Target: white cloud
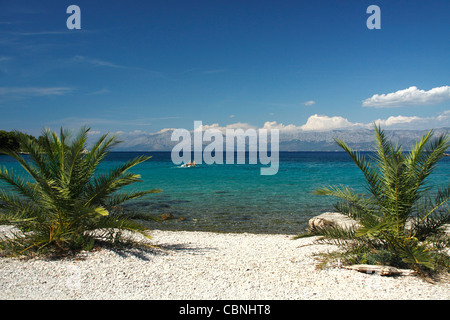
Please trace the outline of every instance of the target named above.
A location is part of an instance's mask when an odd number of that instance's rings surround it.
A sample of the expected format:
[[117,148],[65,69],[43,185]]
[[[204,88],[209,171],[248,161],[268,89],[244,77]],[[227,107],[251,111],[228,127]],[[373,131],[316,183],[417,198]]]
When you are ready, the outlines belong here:
[[410,88],[386,94],[376,94],[369,98],[363,101],[362,106],[367,107],[383,108],[407,106],[436,104],[450,99],[450,86],[445,86],[433,88],[428,91],[421,90],[414,86],[411,86]]
[[[202,124],[202,131],[213,129],[218,130],[225,134],[226,130],[229,129],[235,129],[233,130],[239,129],[243,129],[244,131],[248,129],[257,129],[257,126],[249,125],[251,124],[238,122],[237,123],[229,124],[225,126],[220,126],[218,125],[220,124],[216,123],[210,125],[204,124]],[[198,129],[199,128],[195,129],[198,130]]]
[[263,125],[263,129],[271,130],[273,129],[277,129],[281,131],[290,131],[301,130],[301,128],[297,126],[292,124],[286,125],[280,123],[280,124],[275,121],[268,121]]
[[300,128],[305,131],[324,131],[352,127],[359,126],[362,124],[356,123],[351,123],[348,119],[338,116],[329,117],[325,115],[318,115],[316,114],[309,117],[305,125],[302,125]]
[[66,94],[71,92],[73,89],[66,87],[0,87],[0,96],[24,97],[35,96],[50,96],[57,95],[57,96]]
[[171,131],[175,131],[177,129],[175,128],[164,128],[159,131],[155,133],[157,134],[160,134]]
[[387,126],[392,126],[402,124],[411,124],[409,123],[420,121],[424,119],[416,116],[410,116],[412,117],[398,115],[400,116],[391,116],[387,119],[384,120],[380,119],[374,121],[376,124],[382,127]]
[[316,102],[312,100],[308,101],[307,101],[303,103],[305,106],[310,106],[315,104]]
[[450,120],[450,110],[447,110],[445,111],[438,116],[437,119],[439,121]]

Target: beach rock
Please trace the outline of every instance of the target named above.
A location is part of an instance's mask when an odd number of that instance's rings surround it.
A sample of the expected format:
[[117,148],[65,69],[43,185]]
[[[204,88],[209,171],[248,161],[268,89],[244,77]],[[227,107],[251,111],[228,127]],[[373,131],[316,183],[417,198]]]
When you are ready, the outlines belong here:
[[414,225],[414,219],[410,218],[408,218],[405,223],[405,227],[404,228],[405,232],[410,232],[412,229]]
[[360,226],[357,221],[343,214],[335,212],[326,212],[318,216],[311,218],[308,223],[309,228],[311,231],[317,229],[336,226],[341,227],[347,229]]
[[445,224],[443,225],[439,228],[443,233],[444,233],[445,237],[450,238],[450,224]]
[[22,231],[16,227],[11,225],[0,225],[0,239],[6,240],[7,239],[13,239],[18,237],[22,237],[23,235]]
[[[442,236],[445,238],[450,238],[450,224],[444,224],[438,229],[442,232]],[[405,224],[405,232],[410,232],[412,229],[414,225],[414,219],[410,218],[408,218]]]
[[174,217],[172,213],[168,212],[164,213],[161,216],[161,220],[165,220],[174,219]]

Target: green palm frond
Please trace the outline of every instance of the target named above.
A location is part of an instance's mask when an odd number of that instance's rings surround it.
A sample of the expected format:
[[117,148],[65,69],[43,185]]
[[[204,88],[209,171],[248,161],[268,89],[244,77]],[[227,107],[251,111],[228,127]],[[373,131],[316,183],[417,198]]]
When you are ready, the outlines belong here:
[[111,194],[115,192],[121,188],[140,181],[141,176],[137,174],[133,174],[126,172],[131,168],[151,158],[151,157],[141,156],[129,161],[122,165],[110,171],[106,174],[100,175],[94,179],[93,183],[88,184],[87,194],[89,198],[86,203],[87,205],[101,201],[106,195]]
[[151,193],[158,193],[162,191],[159,189],[153,189],[151,190],[144,191],[126,192],[116,193],[110,196],[106,204],[107,207],[113,207],[118,205],[126,201],[136,199]]
[[[431,269],[440,261],[449,261],[448,257],[442,258],[443,251],[438,255],[431,253],[429,245],[419,243],[415,237],[419,236],[423,239],[430,239],[444,223],[450,222],[450,211],[448,204],[450,197],[450,185],[436,192],[433,200],[428,195],[430,188],[427,183],[427,179],[436,167],[439,161],[450,146],[450,138],[446,133],[433,140],[434,131],[430,130],[414,146],[409,153],[404,152],[401,146],[395,145],[389,141],[385,132],[379,126],[374,126],[376,151],[370,160],[353,150],[344,142],[337,139],[337,144],[348,154],[364,175],[368,194],[357,194],[347,187],[328,187],[317,190],[316,194],[332,196],[339,199],[336,209],[341,212],[357,220],[362,226],[353,233],[353,242],[366,245],[367,252],[375,250],[388,250],[396,262],[401,261],[414,267],[421,266]],[[409,218],[413,223],[413,227],[409,233],[404,229]],[[341,238],[339,233],[327,231],[327,235],[332,237],[334,233],[337,238]],[[376,253],[366,253],[377,257]],[[343,243],[349,245],[348,241]]]
[[404,262],[413,266],[418,265],[424,266],[432,270],[436,267],[433,262],[433,256],[426,244],[418,244],[414,241],[410,241],[405,243],[399,247],[399,254],[403,259]]
[[381,194],[382,196],[380,181],[379,173],[378,172],[365,157],[358,152],[353,151],[346,143],[341,140],[335,139],[336,143],[347,153],[362,172],[366,179],[367,187],[370,193],[374,195],[377,200]]
[[348,187],[344,186],[336,187],[338,186],[328,186],[330,187],[325,187],[315,190],[313,194],[332,196],[338,198],[343,201],[339,201],[340,212],[351,217],[355,219],[361,219],[367,216],[377,215],[378,213],[376,209],[376,202],[373,197],[367,197],[367,195],[361,194],[356,193]]
[[111,215],[109,209],[125,201],[138,198],[151,193],[160,192],[158,189],[119,193],[121,188],[141,181],[140,175],[128,172],[131,168],[148,160],[150,157],[140,156],[104,174],[99,174],[96,169],[113,147],[119,142],[116,136],[103,135],[93,146],[89,153],[84,152],[89,128],[83,127],[76,136],[72,137],[71,133],[61,128],[59,135],[47,129],[42,134],[43,139],[36,140],[17,132],[17,136],[23,148],[29,155],[31,161],[26,161],[24,157],[8,149],[5,153],[16,159],[28,175],[27,178],[20,177],[5,168],[0,168],[0,180],[9,185],[8,190],[0,190],[0,221],[12,223],[21,228],[33,230],[32,235],[19,240],[21,252],[35,249],[39,250],[54,247],[61,251],[75,248],[82,243],[84,231],[107,226],[111,228],[132,230],[143,232],[145,228],[137,223],[128,219],[124,216]]

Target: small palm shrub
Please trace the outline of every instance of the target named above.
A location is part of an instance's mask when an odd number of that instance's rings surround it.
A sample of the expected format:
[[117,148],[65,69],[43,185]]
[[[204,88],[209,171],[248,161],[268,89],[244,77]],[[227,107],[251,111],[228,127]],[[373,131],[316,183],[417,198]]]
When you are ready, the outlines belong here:
[[[8,188],[0,188],[0,224],[12,224],[20,230],[11,238],[0,238],[0,249],[3,253],[22,254],[30,253],[61,254],[94,247],[97,236],[111,242],[120,242],[123,230],[129,230],[145,234],[146,228],[140,224],[130,219],[114,208],[125,201],[144,196],[161,190],[133,191],[118,191],[122,188],[140,181],[140,175],[130,173],[129,169],[151,158],[140,156],[106,173],[96,173],[96,169],[112,148],[119,142],[116,136],[103,135],[93,146],[90,152],[84,152],[89,128],[83,128],[72,140],[70,132],[62,129],[59,136],[47,129],[38,141],[20,132],[16,133],[24,151],[29,154],[30,161],[10,149],[1,151],[17,160],[28,176],[27,179],[18,175],[4,167],[0,169],[0,178]],[[98,232],[95,239],[93,231]]]
[[434,139],[432,129],[407,153],[388,140],[383,130],[375,125],[376,143],[376,150],[370,159],[353,150],[343,141],[336,139],[338,145],[345,150],[364,175],[367,193],[360,194],[345,186],[334,186],[317,189],[315,194],[333,196],[339,199],[335,209],[356,220],[360,226],[349,229],[337,227],[313,231],[310,235],[322,235],[321,241],[340,245],[343,250],[338,253],[334,253],[332,257],[348,264],[379,264],[410,268],[423,273],[429,273],[433,270],[450,270],[450,259],[446,252],[449,242],[441,230],[443,225],[450,223],[450,212],[448,204],[450,197],[450,184],[439,190],[432,190],[428,184],[428,178],[450,145],[448,135],[442,135]]

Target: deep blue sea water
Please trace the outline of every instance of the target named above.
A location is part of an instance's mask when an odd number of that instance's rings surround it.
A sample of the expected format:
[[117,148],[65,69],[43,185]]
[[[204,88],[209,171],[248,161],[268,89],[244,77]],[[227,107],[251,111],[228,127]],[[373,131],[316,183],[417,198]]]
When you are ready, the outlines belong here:
[[[342,152],[280,152],[279,172],[275,175],[269,176],[260,175],[261,165],[241,164],[217,164],[209,165],[203,164],[194,168],[182,168],[172,163],[170,152],[112,152],[99,167],[99,172],[109,170],[139,155],[152,155],[151,159],[133,168],[131,172],[141,174],[143,182],[134,184],[132,189],[141,190],[157,188],[164,191],[128,203],[124,206],[125,210],[131,210],[157,217],[164,213],[170,212],[176,219],[167,220],[160,222],[149,222],[149,226],[156,229],[177,230],[200,230],[230,232],[276,233],[297,234],[304,231],[310,218],[323,212],[332,210],[337,199],[311,194],[319,187],[331,185],[347,185],[359,191],[364,191],[364,180],[362,174],[346,153]],[[445,157],[439,164],[428,182],[433,185],[448,185],[450,178],[450,157]],[[12,158],[0,155],[0,165],[15,168],[19,168]]]

